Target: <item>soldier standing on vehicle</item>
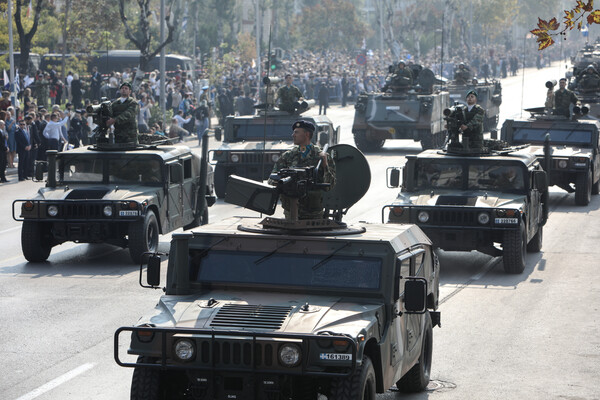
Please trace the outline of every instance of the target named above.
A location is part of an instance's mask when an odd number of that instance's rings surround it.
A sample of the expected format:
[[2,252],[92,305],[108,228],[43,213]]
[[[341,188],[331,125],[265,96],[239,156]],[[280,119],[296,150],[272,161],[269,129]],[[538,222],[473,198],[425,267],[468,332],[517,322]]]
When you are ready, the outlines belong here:
[[458,68],[454,73],[454,80],[456,84],[461,85],[467,85],[471,78],[471,74],[470,71],[462,61],[458,66]]
[[406,61],[400,60],[397,66],[392,75],[381,90],[386,91],[389,89],[394,90],[404,90],[411,86],[413,82],[413,77],[412,73],[410,69],[406,67]]
[[459,127],[459,131],[463,134],[463,138],[469,138],[469,148],[483,148],[483,123],[485,114],[485,110],[481,106],[477,104],[477,99],[478,93],[474,90],[470,90],[466,96],[467,107],[464,112],[465,114],[465,123]]
[[578,101],[577,96],[573,92],[566,88],[566,78],[561,78],[559,81],[559,89],[554,92],[554,106],[553,115],[563,115],[569,118],[570,116],[570,104],[576,105]]
[[293,113],[295,112],[295,102],[303,99],[303,96],[301,92],[297,87],[292,84],[292,77],[290,73],[285,76],[285,85],[279,88],[277,92],[277,97],[279,100],[279,109]]
[[[295,147],[285,152],[274,165],[272,174],[287,168],[317,166],[320,160],[322,160],[319,173],[319,183],[331,183],[330,189],[335,183],[335,165],[330,155],[321,151],[319,147],[310,142],[315,130],[315,125],[308,121],[298,120],[292,126],[293,132],[292,136]],[[323,217],[323,209],[322,190],[310,190],[305,198],[300,198],[298,204],[298,215],[299,219],[319,219]],[[290,216],[291,199],[282,194],[281,201],[286,218]]]
[[115,138],[115,143],[127,143],[138,144],[138,135],[136,118],[139,111],[139,107],[138,103],[134,98],[130,97],[132,90],[131,83],[125,82],[121,84],[119,89],[120,93],[120,97],[112,102],[112,107],[113,117],[107,120],[107,126],[111,126],[114,125],[115,130],[114,134]]

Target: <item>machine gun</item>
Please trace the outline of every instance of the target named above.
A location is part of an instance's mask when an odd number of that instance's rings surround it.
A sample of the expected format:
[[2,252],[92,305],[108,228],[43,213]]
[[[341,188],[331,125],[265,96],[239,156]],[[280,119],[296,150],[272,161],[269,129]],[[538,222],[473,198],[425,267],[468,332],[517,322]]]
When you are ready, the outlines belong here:
[[[114,144],[114,135],[112,132],[109,132],[109,126],[107,124],[108,120],[113,117],[112,106],[111,101],[103,99],[101,103],[97,105],[91,105],[87,106],[86,110],[88,114],[93,117],[93,122],[98,126],[92,131],[98,143],[108,141]],[[108,131],[109,133],[109,137],[107,140],[106,135]]]
[[460,132],[459,128],[466,123],[465,107],[461,105],[455,105],[447,109],[443,109],[444,119],[447,123],[448,131],[448,148],[462,148],[463,146],[459,140],[459,136]]

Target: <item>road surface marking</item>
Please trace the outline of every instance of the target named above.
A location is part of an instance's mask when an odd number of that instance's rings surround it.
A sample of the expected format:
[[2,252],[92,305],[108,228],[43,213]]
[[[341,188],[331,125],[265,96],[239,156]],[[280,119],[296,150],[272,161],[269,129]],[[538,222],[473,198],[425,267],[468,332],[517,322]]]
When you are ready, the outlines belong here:
[[9,232],[20,229],[21,227],[22,226],[18,226],[4,230],[0,231],[0,234],[8,233]]
[[94,367],[94,363],[86,363],[56,378],[51,381],[20,397],[16,400],[30,400],[36,398],[49,391],[52,390],[60,385],[89,370]]
[[480,279],[499,263],[503,259],[500,257],[494,257],[487,262],[482,268],[480,272],[475,275],[471,277],[465,282],[457,286],[457,288],[443,298],[438,301],[440,305],[448,300],[462,290],[467,287],[472,283]]

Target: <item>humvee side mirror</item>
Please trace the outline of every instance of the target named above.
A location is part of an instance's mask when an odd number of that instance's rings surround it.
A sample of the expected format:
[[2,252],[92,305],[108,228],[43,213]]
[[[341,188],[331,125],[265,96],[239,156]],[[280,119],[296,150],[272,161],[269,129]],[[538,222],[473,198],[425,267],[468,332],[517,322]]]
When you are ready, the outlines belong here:
[[37,181],[42,181],[44,177],[44,169],[47,168],[47,162],[45,161],[39,161],[39,160],[35,162],[35,169],[34,174],[36,182]]
[[391,188],[396,188],[400,186],[400,168],[390,167],[388,169],[388,187]]
[[169,165],[170,178],[170,182],[173,183],[182,183],[183,181],[183,166],[179,163],[174,163]]
[[321,147],[323,147],[327,144],[329,143],[329,133],[325,132],[321,132],[319,136],[319,143]]
[[147,282],[149,286],[154,287],[158,287],[160,284],[160,277],[161,259],[160,255],[153,255],[148,259],[147,272]]
[[546,192],[548,189],[548,184],[547,175],[546,171],[538,170],[539,171],[534,171],[534,179],[535,187],[538,191],[542,192]]
[[426,312],[427,306],[427,283],[426,279],[419,277],[407,277],[405,282],[404,293],[404,307],[407,314],[422,314]]
[[222,139],[222,131],[220,127],[215,127],[214,132],[214,136],[217,141],[221,141]]

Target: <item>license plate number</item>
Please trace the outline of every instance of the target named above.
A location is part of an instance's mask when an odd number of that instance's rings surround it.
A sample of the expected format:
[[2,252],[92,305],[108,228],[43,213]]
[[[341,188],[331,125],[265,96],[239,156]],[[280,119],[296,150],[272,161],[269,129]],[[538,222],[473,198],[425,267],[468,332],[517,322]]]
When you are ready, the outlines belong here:
[[516,218],[495,218],[495,223],[498,224],[516,224],[518,223],[518,219]]
[[119,212],[119,216],[138,216],[138,210],[122,210],[120,211]]
[[340,361],[351,361],[352,359],[352,354],[348,354],[330,353],[322,353],[320,354],[320,358],[321,360]]

